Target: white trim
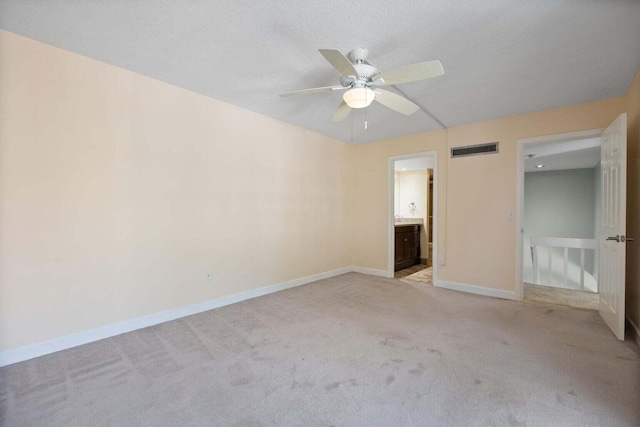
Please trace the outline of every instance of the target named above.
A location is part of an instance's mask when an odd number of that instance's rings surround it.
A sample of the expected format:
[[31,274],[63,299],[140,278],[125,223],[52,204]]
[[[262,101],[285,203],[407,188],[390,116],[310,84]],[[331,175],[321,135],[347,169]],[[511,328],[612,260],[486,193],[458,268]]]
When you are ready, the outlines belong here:
[[598,250],[598,243],[596,239],[569,238],[555,237],[542,237],[532,236],[530,239],[531,245],[535,246],[539,246],[563,248],[587,249]]
[[437,282],[438,272],[438,219],[439,215],[438,210],[438,155],[437,151],[430,151],[426,152],[420,152],[397,156],[389,157],[388,160],[388,217],[387,256],[387,271],[385,277],[392,278],[394,277],[395,223],[394,203],[395,189],[394,187],[395,161],[423,157],[429,157],[433,158],[433,179],[434,183],[433,194],[433,221],[432,252],[431,256],[433,261],[433,282]]
[[635,340],[638,345],[640,346],[640,328],[627,316],[626,318],[629,323],[632,327],[633,332],[635,332],[634,335]]
[[363,267],[354,266],[350,268],[352,272],[360,273],[368,275],[389,278],[393,278],[393,275],[389,276],[387,271],[383,270],[367,268]]
[[434,286],[451,290],[458,291],[480,295],[511,300],[517,300],[519,299],[516,292],[502,290],[484,287],[476,285],[465,284],[443,281],[434,282]]
[[604,129],[596,129],[566,133],[529,138],[520,139],[517,141],[516,196],[516,259],[515,294],[518,300],[522,300],[524,292],[523,276],[523,245],[524,241],[523,237],[524,197],[524,176],[525,172],[524,159],[524,145],[566,141],[577,139],[600,137]]
[[387,272],[357,267],[345,267],[342,268],[296,279],[260,288],[242,292],[179,308],[137,318],[114,324],[65,336],[47,341],[29,345],[0,353],[0,367],[16,363],[103,339],[184,317],[280,291],[303,285],[320,280],[344,274],[353,271],[357,271],[365,274],[380,275],[384,276]]
[[524,299],[523,267],[524,259],[524,252],[523,248],[524,242],[524,238],[523,234],[524,230],[524,173],[525,168],[524,163],[524,140],[518,140],[517,145],[517,161],[516,210],[516,276],[515,291],[516,299],[520,301]]
[[570,141],[576,139],[584,139],[591,138],[600,137],[605,128],[598,128],[600,129],[595,129],[580,131],[549,135],[537,137],[519,139],[517,143],[528,144],[544,143],[557,142]]

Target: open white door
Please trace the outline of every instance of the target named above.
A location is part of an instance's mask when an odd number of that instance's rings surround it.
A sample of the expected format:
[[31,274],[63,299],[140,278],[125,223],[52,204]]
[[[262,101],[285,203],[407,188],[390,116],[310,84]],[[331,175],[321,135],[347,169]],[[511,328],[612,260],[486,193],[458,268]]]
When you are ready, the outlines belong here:
[[602,133],[601,157],[602,211],[600,230],[599,284],[600,302],[599,312],[605,322],[620,340],[624,340],[625,310],[625,277],[626,229],[626,185],[627,153],[627,114],[622,114]]

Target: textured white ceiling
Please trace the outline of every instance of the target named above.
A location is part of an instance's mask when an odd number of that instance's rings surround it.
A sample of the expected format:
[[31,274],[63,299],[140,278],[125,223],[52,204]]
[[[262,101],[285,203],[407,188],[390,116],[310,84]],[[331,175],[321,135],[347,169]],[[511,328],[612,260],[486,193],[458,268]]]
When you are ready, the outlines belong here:
[[[555,154],[532,159],[525,159],[525,172],[542,172],[554,170],[565,170],[574,169],[593,168],[597,166],[601,158],[600,151],[600,147],[579,150]],[[535,168],[539,164],[544,165],[544,168]]]
[[316,50],[320,48],[336,48],[346,53],[357,45],[370,49],[369,61],[383,71],[412,63],[435,59],[442,60],[446,76],[399,86],[401,90],[448,127],[626,94],[640,63],[640,1],[632,0],[463,0],[343,1],[331,0],[296,2],[290,1],[230,0],[202,1],[189,0],[105,1],[64,0],[52,1],[22,0],[0,0],[0,28],[216,98],[344,141],[363,142],[437,129],[441,126],[422,110],[407,118],[376,103],[366,110],[369,127],[364,129],[365,110],[355,111],[341,124],[330,121],[342,93],[327,93],[282,99],[277,94],[304,88],[337,84],[339,76]]
[[[527,145],[524,151],[525,159],[525,172],[541,172],[553,170],[565,170],[572,169],[593,168],[598,165],[601,159],[601,137],[536,144],[531,144]],[[536,165],[544,165],[544,168],[536,168]],[[536,157],[528,158],[527,155],[533,155]]]

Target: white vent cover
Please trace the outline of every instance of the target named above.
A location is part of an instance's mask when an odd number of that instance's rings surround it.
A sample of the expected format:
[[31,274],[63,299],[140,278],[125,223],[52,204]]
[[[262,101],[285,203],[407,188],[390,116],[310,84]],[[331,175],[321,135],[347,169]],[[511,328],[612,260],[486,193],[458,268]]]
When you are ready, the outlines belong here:
[[498,153],[499,142],[493,142],[489,143],[451,148],[451,158],[479,155],[488,154],[493,154]]

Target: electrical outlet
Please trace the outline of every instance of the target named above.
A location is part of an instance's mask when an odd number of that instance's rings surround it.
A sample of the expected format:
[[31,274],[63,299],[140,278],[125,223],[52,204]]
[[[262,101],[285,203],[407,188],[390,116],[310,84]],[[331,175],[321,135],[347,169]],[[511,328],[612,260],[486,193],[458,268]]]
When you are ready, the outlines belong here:
[[507,219],[510,220],[514,220],[515,218],[515,212],[511,210],[509,211],[508,211],[507,215]]
[[438,261],[438,266],[440,267],[444,267],[446,264],[444,260],[440,259]]

